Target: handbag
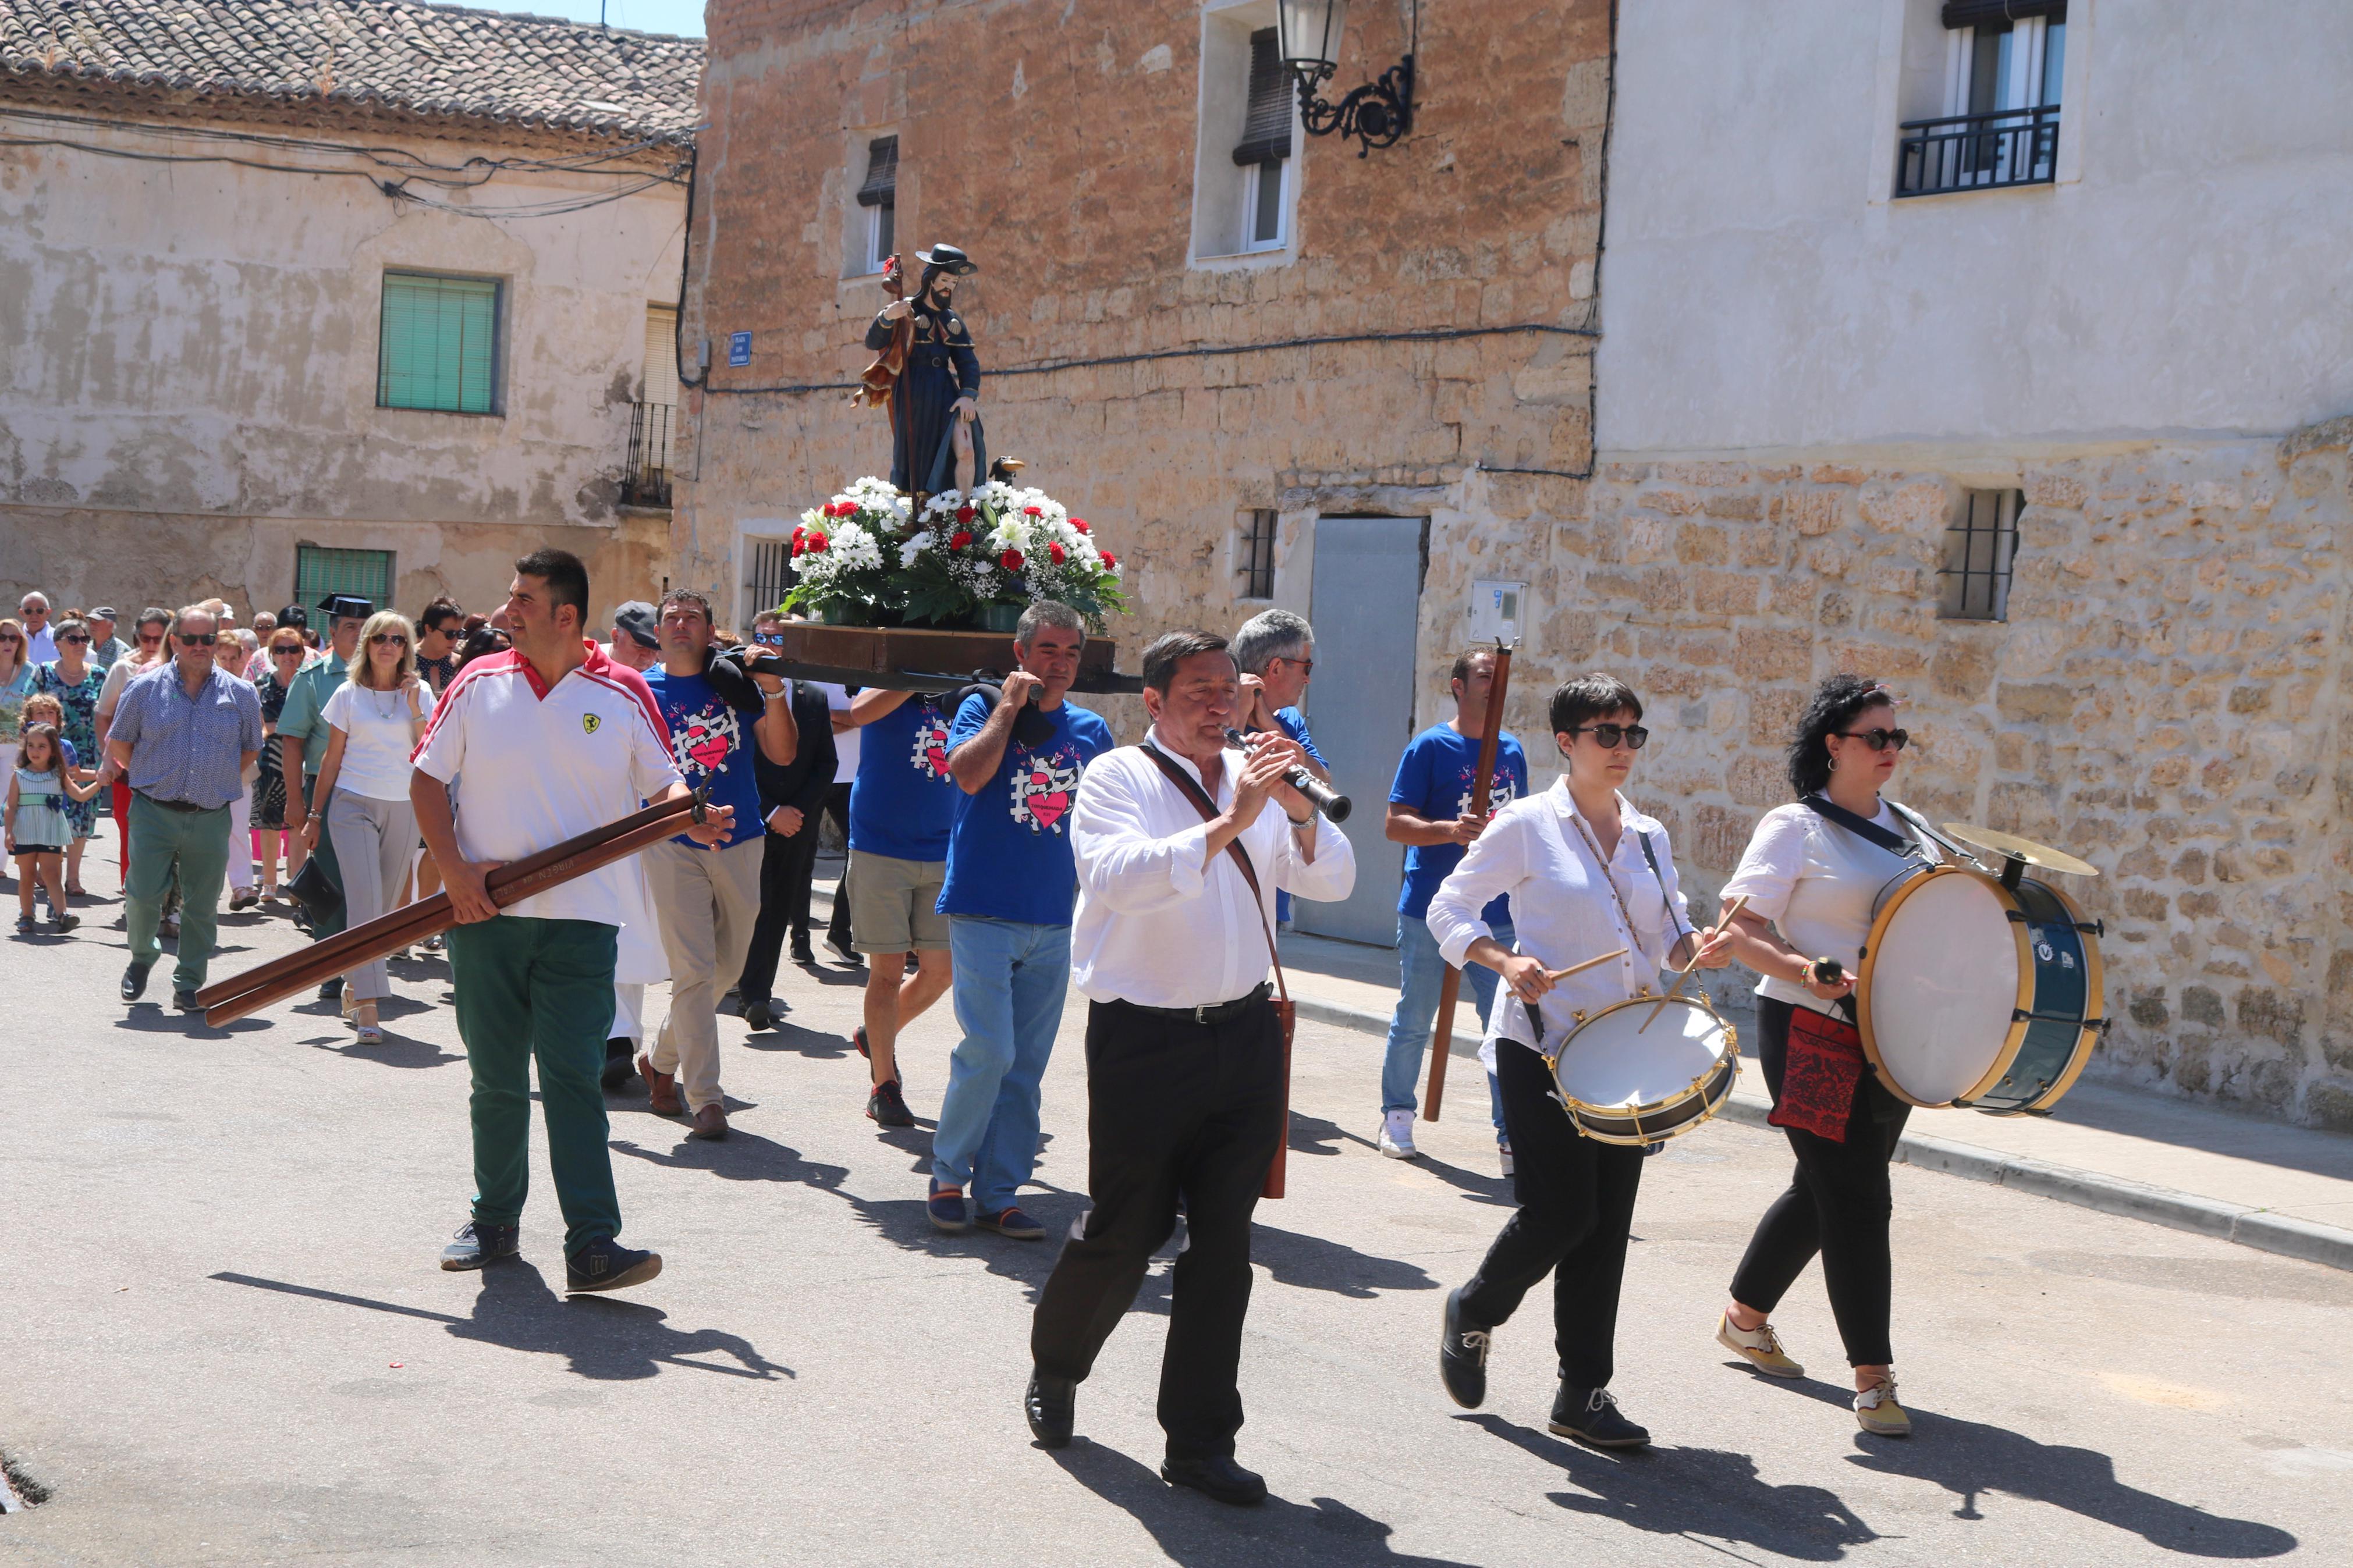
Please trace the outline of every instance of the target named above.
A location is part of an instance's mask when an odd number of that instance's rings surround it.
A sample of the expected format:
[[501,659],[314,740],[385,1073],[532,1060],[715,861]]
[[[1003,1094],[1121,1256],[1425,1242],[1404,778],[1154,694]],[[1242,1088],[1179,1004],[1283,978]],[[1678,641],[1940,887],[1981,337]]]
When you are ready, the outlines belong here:
[[345,906],[344,894],[339,883],[325,868],[322,858],[314,854],[307,858],[301,870],[285,884],[287,889],[303,908],[314,929],[321,924],[332,924],[342,920]]
[[[1275,975],[1277,993],[1275,1010],[1282,1044],[1282,1131],[1261,1194],[1276,1200],[1283,1196],[1290,1117],[1289,1106],[1292,1055],[1296,1016],[1271,930],[1266,920],[1265,900],[1252,862],[1238,835],[1227,847],[1251,893]],[[1219,815],[1215,805],[1198,782],[1147,741],[1139,746],[1208,822]]]

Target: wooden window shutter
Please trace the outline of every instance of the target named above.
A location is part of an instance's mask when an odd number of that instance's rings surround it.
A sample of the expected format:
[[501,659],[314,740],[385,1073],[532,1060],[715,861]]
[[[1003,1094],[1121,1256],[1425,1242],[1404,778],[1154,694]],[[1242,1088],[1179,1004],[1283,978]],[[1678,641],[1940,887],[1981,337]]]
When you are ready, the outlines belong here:
[[869,169],[856,198],[860,206],[895,206],[895,178],[898,163],[898,138],[894,135],[871,141]]
[[1251,33],[1248,105],[1241,142],[1233,150],[1233,161],[1240,166],[1272,163],[1292,156],[1293,97],[1290,79],[1279,58],[1278,29],[1269,26]]
[[494,409],[497,326],[501,286],[496,280],[405,273],[385,274],[380,331],[378,405],[388,407],[485,414]]
[[2024,20],[2040,16],[2055,24],[2066,21],[2066,0],[1946,0],[1940,16],[1944,26],[1948,29]]

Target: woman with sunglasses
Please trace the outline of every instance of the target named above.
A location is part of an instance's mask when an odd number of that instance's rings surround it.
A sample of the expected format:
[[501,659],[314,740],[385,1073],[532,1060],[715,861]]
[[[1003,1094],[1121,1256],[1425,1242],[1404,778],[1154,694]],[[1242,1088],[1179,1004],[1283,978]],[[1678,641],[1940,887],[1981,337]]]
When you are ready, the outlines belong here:
[[27,638],[21,623],[13,618],[0,618],[0,742],[14,742],[17,736],[24,700],[31,693],[32,668],[26,657]]
[[[96,759],[100,755],[95,718],[105,676],[89,658],[93,639],[86,620],[76,617],[61,620],[53,630],[58,658],[35,668],[31,690],[56,696],[64,711],[63,739],[79,759]],[[69,898],[87,896],[79,874],[84,851],[93,831],[98,809],[92,801],[68,798],[63,806],[73,835],[67,847],[66,892]]]
[[171,611],[152,605],[142,611],[133,627],[134,640],[130,654],[116,658],[105,672],[95,722],[100,742],[100,776],[110,784],[109,804],[117,836],[120,873],[127,884],[129,870],[129,814],[132,793],[127,781],[105,753],[104,742],[122,694],[130,680],[154,668],[169,656],[165,637],[172,619]]
[[263,653],[269,666],[255,683],[260,702],[265,739],[253,791],[252,824],[264,899],[275,900],[280,897],[279,858],[284,852],[287,880],[299,874],[307,854],[301,839],[286,833],[287,790],[277,726],[295,676],[306,662],[307,651],[300,631],[290,627],[274,630]]
[[[314,807],[301,832],[307,847],[316,849],[322,816],[340,868],[347,931],[388,912],[401,890],[420,837],[410,799],[411,755],[434,708],[433,697],[414,670],[412,625],[396,611],[378,611],[366,619],[348,679],[330,695],[320,715],[330,730],[327,747],[313,793]],[[379,959],[344,975],[342,1007],[363,1045],[382,1042],[376,1005],[391,994],[385,963]]]
[[[1445,1308],[1440,1373],[1450,1396],[1467,1408],[1482,1403],[1491,1334],[1548,1273],[1554,1277],[1556,1344],[1560,1380],[1548,1429],[1599,1448],[1642,1447],[1650,1434],[1620,1413],[1609,1392],[1619,1296],[1644,1151],[1584,1138],[1554,1098],[1556,1084],[1540,1052],[1575,1029],[1579,1015],[1656,990],[1662,967],[1722,967],[1730,961],[1729,935],[1704,938],[1691,928],[1665,827],[1631,807],[1620,792],[1647,738],[1637,695],[1616,677],[1593,673],[1564,684],[1552,696],[1548,718],[1567,770],[1552,788],[1499,809],[1430,901],[1429,927],[1448,963],[1480,963],[1499,973],[1514,999],[1492,1009],[1489,1026],[1519,1205],[1468,1284],[1449,1295]],[[1504,948],[1482,916],[1492,900],[1509,895],[1516,950]],[[1552,973],[1617,950],[1618,960],[1556,981]]]
[[1758,1373],[1795,1379],[1804,1369],[1784,1352],[1767,1316],[1816,1252],[1854,1380],[1856,1418],[1864,1431],[1887,1437],[1910,1435],[1892,1374],[1889,1164],[1908,1110],[1866,1070],[1851,994],[1880,889],[1911,860],[1940,858],[1911,813],[1882,797],[1909,735],[1894,722],[1894,697],[1869,677],[1838,675],[1817,687],[1788,750],[1788,773],[1798,800],[1765,814],[1722,897],[1727,909],[1742,896],[1748,900],[1731,929],[1736,956],[1758,973],[1758,1058],[1776,1107],[1768,1120],[1783,1130],[1798,1160],[1792,1183],[1765,1212],[1737,1270],[1716,1339]]

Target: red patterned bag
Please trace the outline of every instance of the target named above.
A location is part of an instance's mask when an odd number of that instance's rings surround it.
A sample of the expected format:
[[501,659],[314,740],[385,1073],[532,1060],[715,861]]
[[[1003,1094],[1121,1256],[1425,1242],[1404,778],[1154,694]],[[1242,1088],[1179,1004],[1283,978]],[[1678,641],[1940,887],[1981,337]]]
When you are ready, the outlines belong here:
[[1780,1092],[1767,1121],[1773,1126],[1802,1130],[1832,1142],[1844,1143],[1866,1062],[1857,1027],[1844,1019],[1798,1005],[1792,1008]]

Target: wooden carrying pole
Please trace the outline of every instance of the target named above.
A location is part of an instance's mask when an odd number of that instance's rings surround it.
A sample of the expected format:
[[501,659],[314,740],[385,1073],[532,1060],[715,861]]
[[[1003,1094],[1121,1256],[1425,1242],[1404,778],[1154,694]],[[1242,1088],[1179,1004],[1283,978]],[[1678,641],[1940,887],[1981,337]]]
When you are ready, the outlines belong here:
[[[196,996],[210,1026],[227,1024],[458,923],[448,894],[443,892],[346,931],[328,940],[209,986]],[[683,830],[700,803],[694,797],[659,802],[624,818],[490,872],[485,880],[492,901],[501,909],[599,868]]]
[[[1494,669],[1486,708],[1471,800],[1475,814],[1488,816],[1513,648],[1499,637],[1495,648]],[[1442,983],[1432,1042],[1432,1052],[1424,1100],[1423,1118],[1435,1123],[1440,1118],[1451,1039],[1452,1021],[1460,994],[1461,969],[1450,966]]]

